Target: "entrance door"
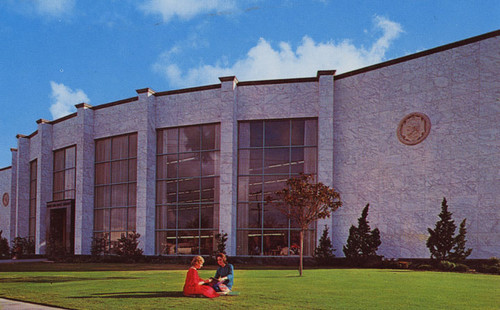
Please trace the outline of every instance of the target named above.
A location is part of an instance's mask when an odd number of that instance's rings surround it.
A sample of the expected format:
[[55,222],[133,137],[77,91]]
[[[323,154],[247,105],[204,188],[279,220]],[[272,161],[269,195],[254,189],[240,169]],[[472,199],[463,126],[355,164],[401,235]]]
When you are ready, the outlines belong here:
[[51,250],[57,252],[65,252],[67,238],[66,235],[66,208],[57,208],[53,209],[50,209],[50,218],[49,239],[49,243],[51,243]]
[[46,240],[48,241],[47,253],[48,255],[57,257],[61,256],[74,254],[74,200],[64,200],[62,201],[55,201],[47,203],[47,219],[48,223]]

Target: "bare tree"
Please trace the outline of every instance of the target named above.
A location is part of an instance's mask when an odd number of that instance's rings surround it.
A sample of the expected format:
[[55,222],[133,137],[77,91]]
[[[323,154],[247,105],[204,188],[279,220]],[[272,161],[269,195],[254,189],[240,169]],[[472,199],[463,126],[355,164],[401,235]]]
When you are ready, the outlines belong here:
[[267,197],[268,202],[275,202],[276,208],[290,220],[294,220],[300,228],[299,274],[302,276],[303,266],[303,253],[304,233],[313,221],[330,217],[331,213],[338,209],[343,204],[340,200],[340,194],[333,189],[320,182],[312,183],[313,179],[313,175],[301,174],[300,176],[291,178],[286,181],[287,187],[275,193],[278,199],[274,201],[271,197]]

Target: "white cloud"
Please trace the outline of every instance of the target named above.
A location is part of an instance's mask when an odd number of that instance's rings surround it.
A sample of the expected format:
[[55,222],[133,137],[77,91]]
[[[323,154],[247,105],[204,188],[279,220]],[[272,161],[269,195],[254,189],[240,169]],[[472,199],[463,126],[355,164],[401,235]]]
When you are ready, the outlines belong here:
[[382,31],[382,36],[374,42],[370,48],[356,47],[350,40],[345,40],[338,43],[332,42],[316,42],[308,36],[304,36],[300,44],[294,51],[289,43],[280,42],[276,49],[267,41],[261,37],[258,43],[247,52],[246,57],[237,61],[231,65],[221,62],[211,65],[202,65],[182,71],[176,63],[171,61],[175,57],[169,57],[174,53],[179,53],[178,47],[163,54],[157,63],[153,65],[154,70],[164,75],[173,86],[182,87],[219,83],[218,77],[232,75],[236,75],[239,80],[254,80],[314,76],[318,70],[324,70],[335,69],[339,73],[356,69],[383,61],[386,52],[390,47],[392,43],[403,31],[401,25],[382,17],[376,16],[374,22],[376,28]]
[[175,0],[148,0],[139,6],[141,10],[148,14],[161,14],[164,22],[167,22],[176,16],[184,20],[188,20],[200,14],[215,12],[216,13],[222,13],[228,10],[235,8],[235,0],[181,0],[183,1]]
[[51,96],[53,104],[50,107],[50,111],[52,115],[53,119],[56,119],[72,113],[76,110],[75,105],[84,102],[89,104],[90,101],[86,94],[81,90],[73,90],[61,83],[61,84],[51,81],[50,83],[52,90]]
[[36,8],[37,12],[42,15],[61,16],[65,14],[70,12],[73,8],[75,4],[75,0],[36,0],[34,1]]

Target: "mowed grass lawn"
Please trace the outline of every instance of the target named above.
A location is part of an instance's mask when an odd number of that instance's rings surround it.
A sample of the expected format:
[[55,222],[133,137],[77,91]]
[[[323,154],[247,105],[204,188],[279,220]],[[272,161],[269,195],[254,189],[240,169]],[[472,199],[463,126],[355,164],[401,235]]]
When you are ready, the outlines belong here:
[[[0,267],[0,297],[34,302],[74,309],[263,309],[267,308],[280,309],[500,309],[500,276],[481,274],[396,270],[360,269],[305,269],[303,277],[299,277],[297,270],[278,269],[274,268],[262,269],[236,269],[234,290],[239,292],[239,296],[229,296],[212,299],[183,297],[182,290],[187,267],[152,265],[98,265],[32,264],[24,267],[20,264]],[[215,267],[210,266],[200,270],[200,276],[206,278],[213,276]]]

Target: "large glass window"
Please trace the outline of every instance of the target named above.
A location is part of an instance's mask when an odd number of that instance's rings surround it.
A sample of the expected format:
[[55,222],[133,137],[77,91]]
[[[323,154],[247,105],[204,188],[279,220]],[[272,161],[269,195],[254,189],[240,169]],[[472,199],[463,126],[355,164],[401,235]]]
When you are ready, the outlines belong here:
[[[237,218],[237,255],[293,255],[298,254],[299,246],[299,228],[294,222],[289,220],[270,203],[266,203],[266,197],[273,196],[276,191],[283,189],[288,178],[304,173],[317,175],[317,119],[288,119],[281,120],[246,121],[239,123],[238,154],[238,195]],[[304,255],[311,255],[315,242],[315,224],[305,234]]]
[[202,125],[164,129],[157,131],[156,216],[156,253],[161,255],[202,254],[211,254],[214,249],[214,236],[218,231],[219,207],[219,167],[220,145],[220,124],[207,124]]
[[136,198],[137,176],[137,133],[96,140],[95,145],[95,169],[94,234],[95,238],[103,238],[107,239],[110,246],[109,250],[113,252],[117,240],[123,235],[132,232],[136,230]]
[[36,214],[37,192],[37,160],[30,161],[30,174],[29,197],[29,229],[28,238],[31,242],[35,242],[36,228]]
[[54,173],[53,178],[53,201],[68,199],[75,199],[75,188],[76,166],[76,147],[72,146],[67,148],[61,149],[54,152],[54,162],[53,169]]

